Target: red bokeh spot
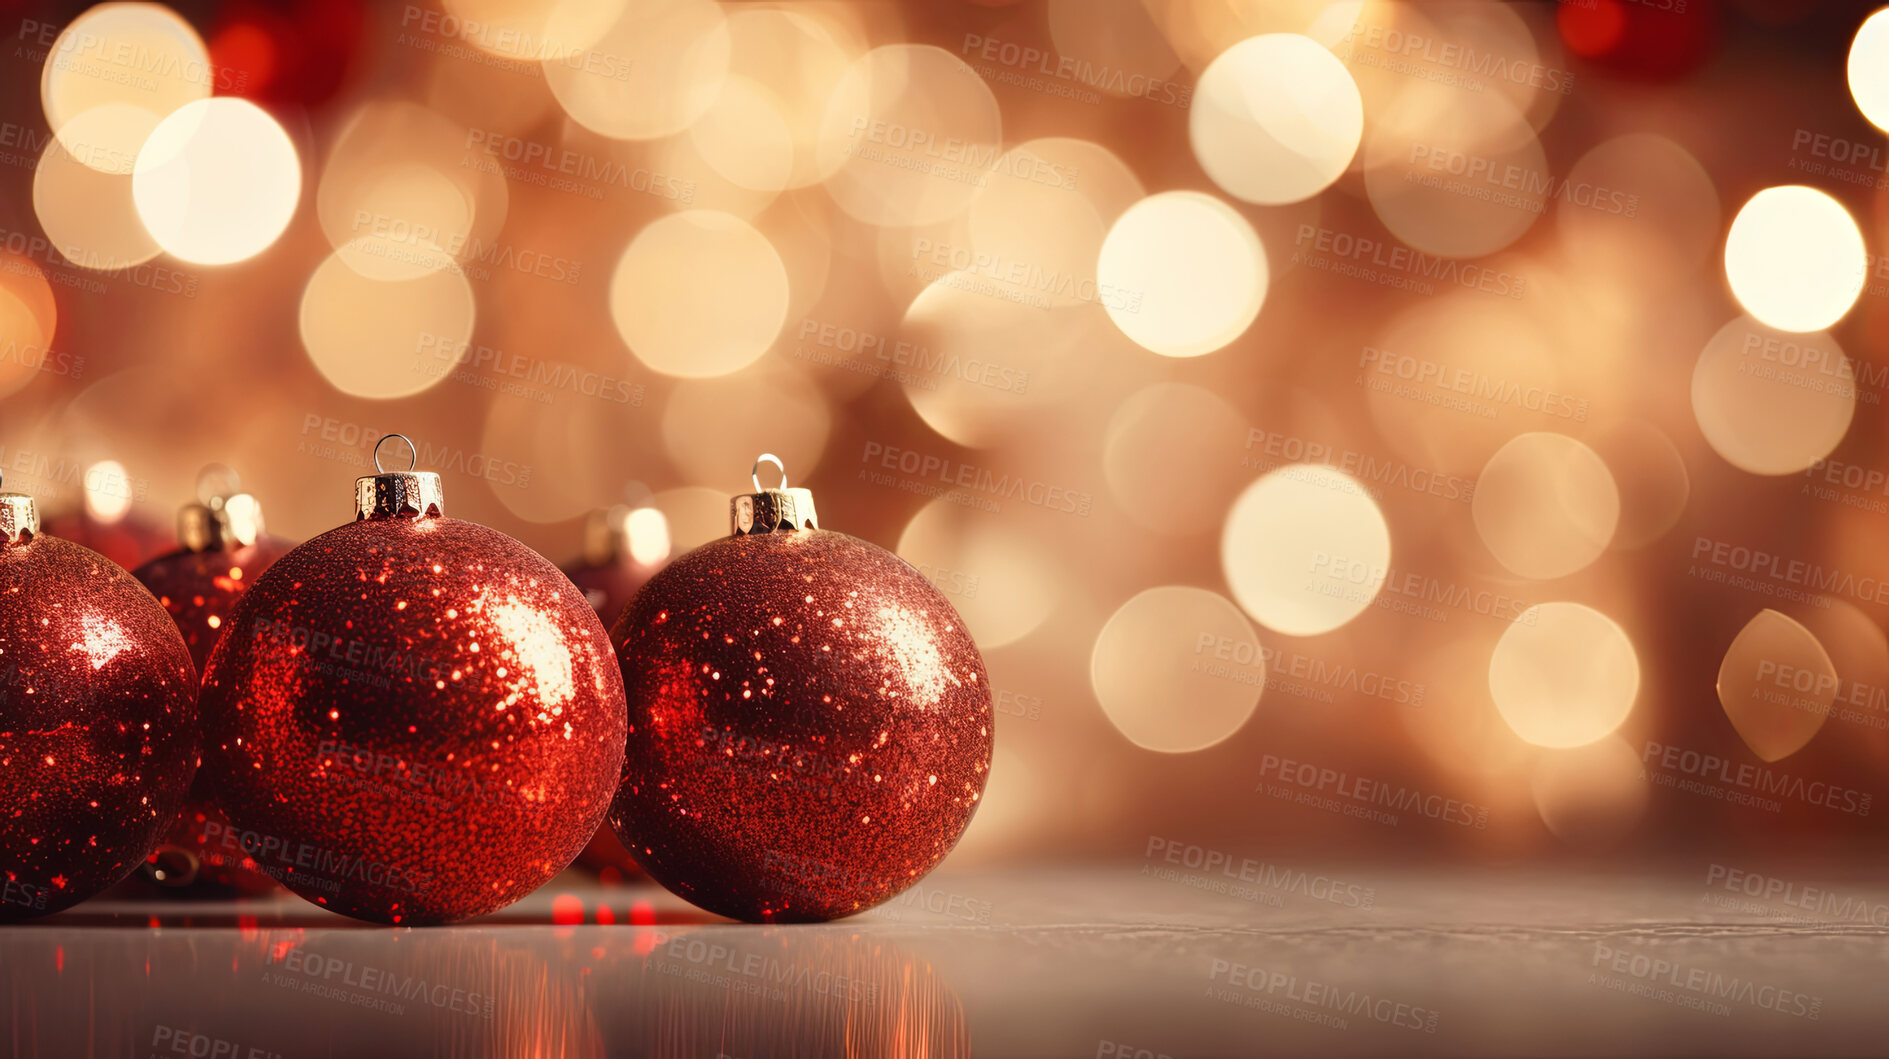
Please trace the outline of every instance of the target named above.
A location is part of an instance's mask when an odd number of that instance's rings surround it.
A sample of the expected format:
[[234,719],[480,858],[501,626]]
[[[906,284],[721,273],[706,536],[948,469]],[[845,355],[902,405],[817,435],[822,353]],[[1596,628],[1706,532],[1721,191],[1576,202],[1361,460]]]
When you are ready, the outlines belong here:
[[269,32],[255,22],[232,22],[218,30],[209,42],[211,58],[216,66],[244,74],[241,95],[266,97],[278,67],[276,44]]
[[572,894],[558,894],[552,901],[552,920],[555,925],[565,926],[582,924],[584,920],[584,906],[581,899]]
[[1709,57],[1720,35],[1717,0],[1565,0],[1556,12],[1557,29],[1569,51],[1620,75],[1669,81],[1697,69]]
[[1558,29],[1569,51],[1586,58],[1598,58],[1606,55],[1619,45],[1626,32],[1626,16],[1617,0],[1591,0],[1590,3],[1562,3],[1557,13]]
[[218,95],[235,95],[261,102],[315,106],[337,94],[359,59],[366,18],[362,0],[232,0],[221,8],[208,34],[209,48],[216,73],[215,90]]

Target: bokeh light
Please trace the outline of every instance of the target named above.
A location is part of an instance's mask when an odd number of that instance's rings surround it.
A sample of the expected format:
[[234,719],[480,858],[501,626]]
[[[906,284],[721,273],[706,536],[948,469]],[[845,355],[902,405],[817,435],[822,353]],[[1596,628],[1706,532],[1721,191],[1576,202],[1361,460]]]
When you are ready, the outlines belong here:
[[[114,2],[94,5],[67,24],[49,49],[41,74],[41,100],[48,125],[77,161],[106,172],[127,172],[147,138],[158,123],[183,105],[208,98],[216,86],[216,74],[204,43],[186,20],[162,3]],[[69,127],[76,118],[98,110],[84,126]],[[22,23],[21,40],[36,21]]]
[[413,395],[441,383],[471,337],[476,315],[474,294],[465,276],[457,271],[438,271],[403,280],[384,280],[362,275],[348,264],[348,256],[338,251],[324,260],[311,276],[304,291],[299,314],[300,336],[310,359],[328,381],[340,391],[362,397],[389,399]]
[[442,20],[443,24],[461,30],[456,36],[471,46],[496,55],[523,62],[584,61],[584,50],[594,44],[619,18],[628,0],[586,0],[582,4],[559,0],[442,0],[441,6],[457,23]]
[[715,100],[689,128],[688,134],[698,155],[723,178],[738,187],[752,191],[777,192],[789,186],[794,174],[795,154],[794,138],[785,118],[765,88],[743,77],[729,76]]
[[898,541],[897,553],[940,589],[962,617],[980,648],[988,649],[1011,644],[1030,634],[1048,618],[1059,599],[1055,554],[1013,528],[945,497],[929,501],[907,524]]
[[1221,566],[1233,596],[1243,610],[1266,628],[1289,635],[1308,636],[1328,632],[1348,623],[1373,603],[1389,572],[1391,549],[1389,527],[1375,500],[1356,479],[1327,465],[1301,463],[1282,467],[1259,478],[1238,497],[1226,518],[1221,539]]
[[1246,219],[1215,197],[1195,192],[1168,192],[1145,198],[1118,217],[1102,246],[1097,277],[1106,312],[1125,335],[1144,348],[1167,357],[1196,357],[1219,350],[1244,333],[1257,317],[1268,288],[1268,266],[1260,240]]
[[992,296],[974,272],[950,270],[914,297],[894,339],[876,347],[868,354],[897,378],[914,411],[932,430],[959,444],[984,448],[1030,432],[1040,425],[1042,413],[1086,366],[1081,345],[1097,328],[1097,320],[1074,309],[1055,309]]
[[[125,156],[116,172],[85,164],[70,154],[65,140],[53,139],[46,143],[35,170],[32,191],[34,212],[49,241],[63,258],[81,267],[101,271],[115,271],[135,266],[156,257],[163,250],[141,222],[134,197],[131,156]],[[93,121],[109,108],[99,108],[79,114],[67,124],[70,141],[82,145],[89,143]]]
[[1241,611],[1215,592],[1188,586],[1164,586],[1144,590],[1120,606],[1097,635],[1090,658],[1090,685],[1107,718],[1123,736],[1140,748],[1168,753],[1189,753],[1219,744],[1241,728],[1256,708],[1264,687],[1266,668],[1259,638]]
[[1876,10],[1858,28],[1853,38],[1847,60],[1847,79],[1851,94],[1859,111],[1878,128],[1889,130],[1889,8]]
[[1530,783],[1535,805],[1545,825],[1560,841],[1576,849],[1591,852],[1603,851],[1619,843],[1641,821],[1647,806],[1649,791],[1639,754],[1622,738],[1613,735],[1582,746],[1543,752]]
[[194,263],[220,265],[249,258],[271,245],[288,225],[301,195],[301,169],[294,146],[278,122],[252,103],[236,98],[214,98],[184,105],[159,122],[139,153],[131,182],[138,213],[153,238],[171,255]]
[[1358,89],[1342,63],[1318,42],[1297,34],[1266,34],[1243,41],[1220,55],[1201,76],[1190,112],[1190,138],[1203,170],[1228,194],[1253,203],[1278,204],[1300,201],[1322,191],[1346,171],[1362,138],[1364,117]]
[[39,375],[47,350],[47,340],[31,308],[21,296],[7,286],[0,284],[0,348],[6,355],[0,358],[0,399],[8,396],[28,386]]
[[[722,6],[709,0],[641,0],[600,8],[584,2],[560,2],[545,24],[548,38],[559,42],[591,41],[580,46],[568,46],[541,61],[546,83],[571,119],[596,132],[617,139],[647,140],[687,130],[715,101],[728,74],[731,40]],[[606,30],[596,28],[599,10],[618,15]]]
[[1776,475],[1799,473],[1827,456],[1847,434],[1855,409],[1857,396],[1855,367],[1832,336],[1822,332],[1803,334],[1775,330],[1748,316],[1729,321],[1707,342],[1696,363],[1691,382],[1691,405],[1699,428],[1714,450],[1730,464],[1753,474]]
[[1572,254],[1593,269],[1616,275],[1632,273],[1638,282],[1664,291],[1688,282],[1719,243],[1721,220],[1720,200],[1710,175],[1691,153],[1667,137],[1652,133],[1630,133],[1601,142],[1583,155],[1567,173],[1567,185],[1578,192],[1555,200],[1555,219],[1559,235]]
[[1728,645],[1717,675],[1717,697],[1728,719],[1751,751],[1764,761],[1777,761],[1802,749],[1823,726],[1841,685],[1835,665],[1814,633],[1780,611],[1761,609]]
[[1002,120],[996,99],[983,79],[958,57],[938,47],[904,44],[877,47],[852,63],[834,89],[823,116],[817,155],[830,194],[850,215],[870,224],[907,226],[933,224],[958,215],[975,199],[1002,155]]
[[623,253],[610,282],[610,308],[618,332],[635,356],[651,369],[673,376],[701,378],[732,373],[760,358],[778,337],[788,309],[788,278],[779,255],[765,237],[745,220],[718,211],[691,210],[658,219],[639,231]]
[[1608,616],[1582,603],[1552,602],[1532,606],[1510,625],[1497,643],[1489,663],[1489,689],[1503,720],[1525,741],[1540,747],[1565,748],[1590,744],[1614,732],[1628,717],[1639,691],[1641,675],[1637,654],[1625,631]]
[[[765,123],[760,132],[767,137],[764,156],[771,167],[781,148],[771,137],[785,136],[787,175],[781,187],[803,187],[823,180],[844,160],[838,157],[820,158],[819,145],[827,104],[855,56],[833,29],[809,12],[785,9],[736,7],[727,14],[730,43],[730,84],[742,84],[744,93],[759,96],[766,105],[750,104]],[[713,160],[720,155],[744,153],[740,145],[725,137],[740,138],[741,129],[697,129],[692,130],[704,155]],[[755,163],[743,160],[737,168],[747,169]]]
[[123,519],[130,509],[134,498],[133,481],[125,465],[116,460],[102,460],[86,467],[82,480],[84,508],[89,517],[101,523],[112,523]]
[[1400,97],[1386,119],[1375,125],[1365,148],[1365,185],[1371,205],[1386,228],[1413,249],[1444,257],[1477,257],[1496,252],[1516,242],[1546,210],[1551,199],[1570,188],[1550,171],[1542,144],[1523,114],[1501,93],[1458,92],[1448,96],[1449,105],[1440,107],[1434,95]]
[[638,564],[651,565],[663,562],[673,553],[668,521],[663,512],[655,507],[639,507],[631,510],[626,517],[624,530],[632,560]]
[[522,139],[496,135],[489,129],[469,129],[434,110],[413,102],[385,100],[366,103],[347,116],[327,157],[315,196],[317,216],[331,248],[347,252],[349,264],[359,273],[381,279],[406,279],[453,266],[456,257],[492,253],[508,214],[507,151],[517,156],[524,148]]
[[1725,273],[1735,296],[1746,311],[1767,325],[1787,331],[1808,332],[1828,328],[1848,312],[1864,288],[1867,272],[1867,254],[1861,232],[1847,210],[1828,194],[1803,185],[1788,185],[1761,190],[1741,207],[1727,235],[1724,257]]
[[1502,565],[1519,576],[1537,579],[1559,578],[1583,569],[1600,557],[1612,540],[1620,513],[1620,496],[1606,463],[1590,447],[1567,435],[1544,432],[1520,434],[1497,451],[1478,477],[1471,510],[1478,534]]
[[1016,145],[1006,152],[966,216],[969,244],[945,239],[923,239],[915,248],[911,258],[928,272],[945,266],[968,270],[980,285],[994,286],[1024,304],[1045,304],[1058,308],[1109,303],[1095,281],[1098,257],[1113,222],[1144,195],[1140,181],[1118,156],[1093,142],[1064,138],[1045,138]]

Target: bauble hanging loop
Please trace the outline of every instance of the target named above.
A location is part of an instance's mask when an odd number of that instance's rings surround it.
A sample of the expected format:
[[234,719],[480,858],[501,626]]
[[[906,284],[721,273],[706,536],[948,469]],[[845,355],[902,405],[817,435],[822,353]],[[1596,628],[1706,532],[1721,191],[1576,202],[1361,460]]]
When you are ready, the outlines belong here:
[[[377,474],[356,479],[355,519],[415,517],[441,517],[444,510],[443,485],[438,473],[416,471],[418,450],[405,435],[394,433],[382,437],[373,449]],[[411,453],[408,470],[389,473],[382,465],[381,446],[395,437],[407,443]]]
[[[811,491],[803,488],[788,488],[785,464],[776,456],[767,452],[758,458],[751,473],[754,493],[734,496],[731,501],[731,531],[737,535],[817,528],[817,515]],[[780,471],[780,484],[772,489],[763,489],[759,477],[762,464],[770,462]]]

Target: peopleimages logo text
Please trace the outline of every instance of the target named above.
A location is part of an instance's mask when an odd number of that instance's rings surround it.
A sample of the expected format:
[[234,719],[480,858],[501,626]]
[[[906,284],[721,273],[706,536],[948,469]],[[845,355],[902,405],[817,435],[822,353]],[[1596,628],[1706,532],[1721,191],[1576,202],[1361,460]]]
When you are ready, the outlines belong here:
[[1661,769],[1668,773],[1720,784],[1776,799],[1786,799],[1861,816],[1870,816],[1874,795],[1821,780],[1810,780],[1747,762],[1736,762],[1714,754],[1648,741],[1643,750],[1643,767]]
[[1878,577],[1862,577],[1798,559],[1789,559],[1774,553],[1697,536],[1690,556],[1696,562],[1790,586],[1799,586],[1817,592],[1881,604],[1889,604],[1889,583]]

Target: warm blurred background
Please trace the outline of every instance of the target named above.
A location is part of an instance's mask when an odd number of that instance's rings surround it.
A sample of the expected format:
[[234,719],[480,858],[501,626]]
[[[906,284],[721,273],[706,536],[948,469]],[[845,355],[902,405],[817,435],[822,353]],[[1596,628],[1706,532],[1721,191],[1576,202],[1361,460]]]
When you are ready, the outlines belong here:
[[1747,0],[1389,3],[1372,0],[950,0],[715,3],[708,0],[234,0],[228,3],[0,4],[0,472],[69,534],[131,565],[163,548],[206,463],[234,467],[277,535],[304,540],[342,521],[379,437],[401,431],[445,478],[450,514],[495,525],[565,565],[616,536],[625,561],[649,565],[726,532],[727,501],[765,451],[816,492],[825,524],[894,548],[947,592],[984,648],[1002,713],[992,788],[960,851],[964,861],[1146,857],[1151,838],[1249,857],[1629,858],[1710,843],[1760,853],[1844,852],[1880,834],[1889,743],[1889,456],[1883,445],[1889,165],[1889,20],[1858,4]]

